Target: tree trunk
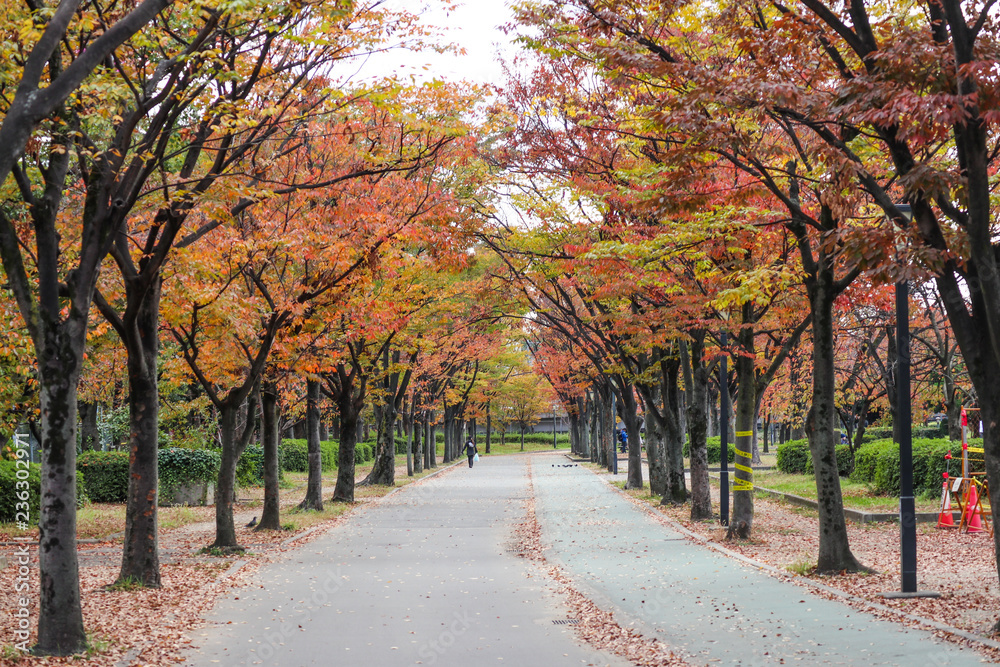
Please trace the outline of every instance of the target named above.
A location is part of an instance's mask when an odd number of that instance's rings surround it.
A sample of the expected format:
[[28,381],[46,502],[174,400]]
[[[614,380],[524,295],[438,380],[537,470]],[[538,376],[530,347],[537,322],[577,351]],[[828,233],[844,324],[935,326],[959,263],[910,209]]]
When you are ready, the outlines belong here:
[[227,400],[218,406],[220,418],[220,434],[222,443],[221,462],[216,491],[216,536],[212,547],[228,550],[243,550],[237,540],[233,513],[236,485],[236,469],[238,461],[252,434],[252,408],[248,406],[247,413],[247,423],[242,434],[236,433],[237,417],[242,405],[234,400]]
[[707,409],[709,436],[712,437],[721,435],[720,420],[721,422],[720,407],[721,403],[720,400],[721,396],[718,387],[713,384],[707,388],[706,398],[707,400]]
[[805,392],[799,385],[799,366],[797,354],[793,353],[789,355],[789,393],[792,398],[789,413],[785,414],[787,420],[783,425],[781,440],[782,443],[789,440],[802,439],[806,437],[802,416],[805,412],[802,397]]
[[129,450],[130,454],[129,479],[122,561],[118,581],[140,582],[147,587],[159,587],[161,582],[158,549],[158,428],[159,397],[158,393],[159,311],[160,282],[156,279],[143,299],[133,325],[127,328],[123,340],[126,348],[129,390]]
[[362,483],[387,486],[395,486],[395,447],[394,436],[397,410],[393,398],[389,395],[376,411],[376,424],[377,442],[375,459],[372,471]]
[[445,405],[443,413],[443,425],[444,441],[443,462],[448,463],[454,459],[452,439],[454,430],[453,426],[455,418],[455,410],[453,406]]
[[617,444],[615,436],[615,413],[613,397],[613,391],[609,383],[605,382],[603,386],[602,405],[602,447],[605,465],[609,471],[613,471],[616,465],[614,458],[617,457]]
[[957,389],[954,382],[946,379],[945,384],[946,392],[946,411],[948,423],[947,431],[949,439],[955,441],[961,441],[961,395]]
[[835,436],[835,385],[833,304],[836,296],[833,286],[832,267],[825,266],[825,259],[819,259],[817,274],[806,279],[812,315],[813,359],[813,382],[812,403],[808,421],[809,441],[816,481],[819,519],[819,549],[817,572],[865,571],[850,550],[835,450],[837,444]]
[[395,438],[398,414],[409,383],[410,371],[401,372],[397,371],[390,372],[391,367],[399,368],[401,353],[397,350],[391,352],[386,346],[383,353],[383,367],[386,375],[383,382],[384,392],[381,405],[376,409],[377,431],[377,442],[375,460],[372,471],[362,483],[389,486],[395,486],[395,459],[396,451]]
[[[261,518],[254,531],[269,530],[281,530],[280,520],[278,443],[279,415],[277,386],[270,382],[264,382],[260,391],[260,399],[262,416],[260,429],[263,443],[264,475],[264,500]],[[318,441],[318,426],[315,433]],[[248,411],[248,419],[252,418]]]
[[647,406],[646,415],[646,437],[645,442],[648,462],[650,491],[652,495],[662,496],[667,495],[668,483],[666,465],[664,460],[666,448],[663,444],[663,431],[662,418],[652,406],[657,390],[644,387],[641,391]]
[[735,452],[732,514],[727,533],[727,540],[751,538],[754,512],[752,453],[756,418],[756,382],[754,330],[750,323],[754,304],[748,301],[743,307],[743,324],[736,337],[738,354],[735,363],[738,386],[735,415]]
[[426,445],[425,441],[426,429],[419,416],[422,413],[414,411],[412,414],[413,441],[414,457],[414,467],[415,473],[420,473],[424,471],[424,458]]
[[600,465],[604,465],[601,455],[601,411],[597,396],[597,390],[589,390],[587,393],[587,400],[590,404],[590,462]]
[[332,501],[354,503],[356,462],[355,457],[355,452],[357,441],[359,411],[352,396],[354,388],[349,385],[342,388],[340,395],[336,397],[337,405],[340,415],[340,426],[341,438],[338,450],[338,470],[337,481]]
[[79,402],[80,435],[81,451],[100,450],[100,437],[97,418],[98,414],[98,404],[95,402]]
[[662,431],[664,454],[664,462],[667,478],[665,493],[673,503],[685,503],[687,498],[683,453],[685,434],[681,417],[682,403],[679,378],[683,358],[678,349],[678,354],[661,360]]
[[[885,362],[882,366],[883,372],[883,379],[886,389],[886,401],[893,430],[893,442],[901,442],[901,425],[897,415],[898,398],[895,371],[899,360],[898,355],[896,332],[894,323],[886,327],[887,331],[887,353]],[[873,350],[873,355],[878,353]]]
[[429,470],[437,467],[436,449],[436,436],[434,423],[435,417],[434,411],[428,409],[426,421],[425,453],[425,468]]
[[76,451],[77,389],[86,331],[86,315],[82,315],[82,326],[71,313],[69,322],[65,324],[44,326],[42,350],[37,350],[40,385],[40,408],[42,420],[41,459],[43,473],[41,477],[39,560],[40,590],[37,653],[44,655],[69,655],[83,650],[86,644],[81,605],[76,534]]
[[614,380],[619,390],[620,406],[618,411],[623,421],[627,436],[628,465],[626,489],[644,489],[644,484],[641,463],[642,459],[639,432],[638,408],[633,386],[621,376],[615,375]]
[[492,418],[491,416],[489,402],[487,402],[486,413],[485,454],[490,454],[492,433]]
[[408,405],[404,405],[402,417],[402,423],[406,446],[405,444],[407,472],[407,477],[413,477],[415,473],[413,443],[414,445],[413,432],[413,425],[412,406],[408,410]]
[[307,379],[306,435],[307,439],[308,463],[309,468],[306,495],[298,506],[302,510],[311,510],[322,511],[323,507],[322,490],[322,477],[323,471],[320,427],[321,423],[321,416],[319,407],[320,397],[320,384],[318,380],[312,379]]
[[690,351],[692,372],[691,401],[688,410],[688,421],[690,429],[691,513],[691,521],[709,520],[713,518],[707,456],[707,438],[708,424],[707,399],[709,380],[709,374],[703,358],[705,331],[692,332],[693,339]]

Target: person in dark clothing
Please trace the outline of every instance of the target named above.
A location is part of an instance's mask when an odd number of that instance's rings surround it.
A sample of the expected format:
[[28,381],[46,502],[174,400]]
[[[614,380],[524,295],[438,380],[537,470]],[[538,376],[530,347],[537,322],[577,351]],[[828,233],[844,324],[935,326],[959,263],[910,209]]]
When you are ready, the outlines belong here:
[[471,469],[473,467],[474,459],[477,454],[477,448],[474,440],[470,437],[464,446],[463,450],[466,454],[468,458],[468,464]]
[[627,452],[627,446],[628,442],[627,433],[626,429],[624,427],[619,431],[620,450],[623,454]]

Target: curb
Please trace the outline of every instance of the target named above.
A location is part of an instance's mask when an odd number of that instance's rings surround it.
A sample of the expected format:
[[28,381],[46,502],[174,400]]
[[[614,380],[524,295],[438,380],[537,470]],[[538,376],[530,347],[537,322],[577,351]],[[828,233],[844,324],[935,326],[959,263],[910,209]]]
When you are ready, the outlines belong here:
[[763,571],[775,577],[829,594],[845,601],[854,603],[866,608],[886,613],[918,624],[926,628],[946,633],[989,648],[1000,649],[1000,641],[995,640],[902,611],[859,597],[847,593],[838,589],[757,561],[719,545],[688,529],[671,518],[657,511],[646,503],[637,501],[613,484],[608,486],[650,515],[698,543],[717,552]]

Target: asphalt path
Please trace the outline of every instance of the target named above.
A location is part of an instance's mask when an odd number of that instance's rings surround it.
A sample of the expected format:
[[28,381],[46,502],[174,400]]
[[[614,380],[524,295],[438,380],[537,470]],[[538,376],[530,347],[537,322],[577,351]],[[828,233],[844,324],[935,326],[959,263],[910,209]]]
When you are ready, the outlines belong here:
[[524,518],[529,489],[533,490],[545,559],[561,568],[577,589],[615,617],[617,623],[664,642],[694,665],[854,665],[959,666],[983,664],[978,653],[861,612],[710,549],[663,525],[586,468],[573,463],[561,453],[484,457],[471,471],[464,463],[357,509],[338,525],[276,563],[265,566],[217,604],[206,627],[194,632],[187,665],[340,665],[370,667],[419,664],[476,667],[480,665],[628,665],[623,659],[583,646],[565,622],[569,613],[545,576],[534,564],[517,556],[513,528]]
[[472,470],[465,463],[399,490],[350,514],[345,521],[290,553],[280,562],[266,565],[217,603],[204,627],[192,632],[186,664],[198,666],[237,665],[334,665],[368,667],[407,665],[477,666],[482,665],[604,665],[623,667],[629,663],[580,643],[566,621],[568,612],[534,564],[516,555],[513,527],[525,518],[529,460],[527,456],[482,457]]

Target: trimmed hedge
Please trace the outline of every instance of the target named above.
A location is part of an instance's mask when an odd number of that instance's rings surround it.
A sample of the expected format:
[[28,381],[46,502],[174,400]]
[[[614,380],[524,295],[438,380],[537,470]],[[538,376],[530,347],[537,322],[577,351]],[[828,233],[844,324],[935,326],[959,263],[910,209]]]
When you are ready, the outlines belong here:
[[[306,439],[283,439],[281,443],[283,470],[293,472],[308,472],[308,444]],[[337,440],[320,441],[322,468],[324,472],[337,469],[339,444]]]
[[854,468],[854,455],[850,446],[845,444],[835,446],[835,453],[839,477],[849,477]]
[[[0,522],[17,522],[17,502],[27,502],[29,506],[28,511],[29,518],[28,523],[33,526],[37,523],[40,511],[41,464],[28,464],[27,469],[13,460],[0,460]],[[82,507],[87,501],[84,472],[78,470],[76,484],[77,508]],[[17,487],[20,481],[21,487]]]
[[790,440],[777,445],[776,467],[782,472],[789,474],[807,474],[812,471],[811,456],[808,439]]
[[[16,461],[2,460],[0,464],[0,522],[14,522],[17,518],[17,503],[27,501],[29,505],[29,523],[33,523],[39,515],[40,499],[40,464],[29,464],[26,472],[22,464],[20,468],[20,477],[18,473],[19,469]],[[17,489],[18,481],[27,482],[27,488]]]
[[158,450],[159,483],[161,487],[170,486],[193,481],[216,482],[221,464],[221,455],[216,451],[201,449],[168,448]]
[[[552,446],[553,438],[551,432],[526,432],[524,436],[524,444],[538,444]],[[506,444],[520,444],[520,431],[515,427],[508,430],[504,437]],[[556,440],[557,446],[570,446],[570,437],[568,433],[556,433]],[[500,432],[494,427],[491,437],[491,442],[498,444],[500,440]],[[397,453],[405,455],[405,438],[401,443],[397,438]],[[444,435],[439,429],[436,433],[436,441],[439,445],[444,442]],[[485,432],[476,434],[476,443],[485,443]]]
[[[264,454],[263,447],[258,444],[252,444],[247,446],[237,462],[236,475],[236,485],[240,487],[263,486],[264,482]],[[283,452],[279,445],[278,450],[278,469],[279,479],[282,478],[283,468],[282,456]]]
[[[282,458],[282,469],[286,471],[308,472],[308,447],[306,439],[284,439],[281,446]],[[321,441],[322,464],[324,472],[337,469],[339,461],[339,444],[337,440]],[[377,448],[377,440],[368,440],[356,443],[355,448],[355,464],[360,465],[373,461]],[[396,454],[405,454],[405,439],[396,438]]]
[[[812,475],[814,471],[808,439],[786,441],[778,445],[777,452],[777,468],[784,473],[793,474],[803,474]],[[855,466],[854,456],[849,445],[844,444],[835,446],[835,454],[839,477],[849,477]]]
[[[707,460],[708,464],[721,464],[721,440],[720,436],[712,436],[707,438],[706,442],[707,452]],[[728,442],[728,449],[729,454],[728,459],[728,463],[734,463],[736,458],[735,451],[735,442]],[[683,457],[690,457],[690,441],[686,441],[683,447]]]
[[[961,445],[946,438],[930,439],[920,439],[914,438],[912,444],[914,494],[935,497],[940,491],[943,479],[942,475],[950,466],[950,474],[954,476],[960,473],[961,459]],[[886,495],[898,495],[900,490],[899,469],[899,445],[891,440],[874,441],[857,451],[852,480],[868,484],[875,493]],[[972,460],[969,472],[984,472],[982,460]],[[949,466],[943,456],[950,450],[955,457]],[[971,447],[982,447],[982,440],[974,440],[969,443]]]
[[[911,425],[911,437],[914,439],[939,439],[948,437],[948,426],[941,423],[932,425],[916,424]],[[867,427],[862,439],[864,444],[881,440],[891,440],[893,437],[893,430],[892,426],[882,426],[878,427]]]
[[[80,454],[77,461],[78,471],[82,473],[87,497],[93,502],[114,503],[123,503],[127,501],[129,470],[129,456],[127,452],[117,451],[104,452],[88,451]],[[216,481],[222,456],[216,451],[200,449],[168,448],[159,450],[158,455],[159,481],[161,487],[174,485],[180,482],[193,480]]]
[[129,476],[129,453],[122,451],[84,451],[77,457],[77,469],[83,473],[86,495],[92,502],[107,503],[124,503],[127,499]]

